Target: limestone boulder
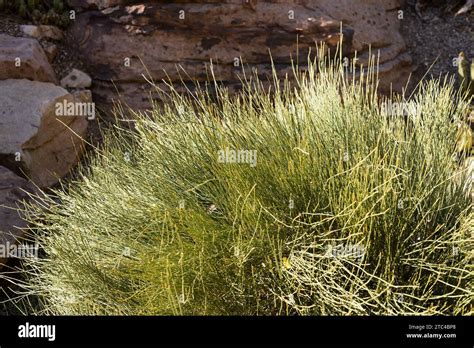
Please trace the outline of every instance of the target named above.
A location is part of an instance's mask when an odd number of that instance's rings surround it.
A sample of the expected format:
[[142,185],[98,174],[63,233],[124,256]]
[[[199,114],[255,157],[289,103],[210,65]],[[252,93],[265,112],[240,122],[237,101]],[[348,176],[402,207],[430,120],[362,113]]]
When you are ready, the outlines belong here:
[[25,80],[16,80],[10,79],[0,81],[0,163],[12,169],[18,173],[22,173],[40,187],[52,186],[62,177],[68,174],[77,163],[84,150],[83,144],[93,104],[76,100],[74,96],[61,87],[48,83]]
[[28,79],[37,81],[57,83],[55,74],[42,48],[36,39],[29,38],[15,37],[4,34],[0,34],[0,80],[7,79]]

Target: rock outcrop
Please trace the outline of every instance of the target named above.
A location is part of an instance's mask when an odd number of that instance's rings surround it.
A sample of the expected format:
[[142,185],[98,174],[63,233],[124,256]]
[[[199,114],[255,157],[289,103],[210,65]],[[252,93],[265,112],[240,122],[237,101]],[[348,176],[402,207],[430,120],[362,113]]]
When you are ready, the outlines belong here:
[[38,81],[57,83],[55,74],[42,48],[36,39],[28,38],[21,38],[0,34],[0,80],[5,79],[28,79]]
[[400,24],[403,19],[403,14],[401,10],[404,0],[383,0],[379,1],[369,0],[345,0],[341,1],[323,0],[308,1],[316,5],[335,19],[350,27],[354,30],[351,45],[351,53],[357,52],[361,63],[368,63],[369,51],[379,59],[379,70],[380,88],[382,92],[388,92],[392,89],[400,92],[405,85],[412,70],[412,60],[400,31]]
[[88,104],[76,101],[74,97],[64,89],[51,83],[35,82],[24,79],[20,80],[11,79],[0,81],[0,160],[18,173],[22,172],[41,188],[53,185],[73,168],[83,151],[82,138],[86,136],[87,120],[89,113]]
[[[333,48],[340,40],[341,22],[344,41],[344,54],[349,56],[357,50],[361,63],[368,60],[369,45],[375,55],[380,49],[380,76],[382,80],[382,89],[388,90],[392,84],[394,90],[400,90],[411,71],[411,60],[399,31],[398,11],[402,1],[394,0],[375,1],[359,0],[334,1],[330,0],[280,1],[229,0],[224,1],[182,1],[178,3],[164,3],[112,0],[70,0],[70,5],[75,6],[79,13],[69,33],[87,67],[94,81],[93,91],[96,101],[109,106],[119,94],[131,107],[142,109],[149,107],[149,96],[155,97],[153,90],[144,80],[143,75],[150,77],[161,87],[160,81],[164,78],[178,84],[190,84],[192,79],[199,81],[207,80],[209,61],[213,61],[215,78],[232,88],[238,86],[242,67],[238,65],[241,58],[247,67],[258,68],[261,75],[270,73],[270,51],[277,70],[283,74],[291,71],[291,58],[299,60],[300,65],[304,65],[310,48],[314,49],[317,42],[323,41]],[[177,69],[178,64],[183,70]]]

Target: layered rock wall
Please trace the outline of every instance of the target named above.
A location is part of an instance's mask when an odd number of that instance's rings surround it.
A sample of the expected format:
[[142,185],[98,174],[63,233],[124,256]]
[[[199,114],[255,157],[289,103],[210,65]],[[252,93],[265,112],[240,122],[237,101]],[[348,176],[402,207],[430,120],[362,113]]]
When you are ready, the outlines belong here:
[[150,85],[144,81],[143,75],[150,77],[161,87],[160,81],[165,78],[177,84],[191,84],[191,80],[204,81],[210,77],[206,69],[212,59],[215,78],[231,88],[238,88],[242,67],[238,65],[240,58],[248,68],[257,68],[262,76],[270,73],[270,52],[279,74],[291,72],[292,59],[298,58],[300,65],[304,65],[310,48],[314,50],[317,44],[322,41],[334,48],[339,41],[342,27],[344,55],[350,56],[357,50],[361,62],[367,62],[370,46],[374,54],[379,54],[381,89],[387,91],[392,84],[394,90],[401,90],[411,71],[411,60],[399,31],[399,11],[402,1],[392,0],[377,1],[363,0],[248,1],[244,0],[210,1],[176,1],[172,3],[111,0],[71,0],[70,4],[79,12],[69,32],[70,41],[75,43],[76,51],[86,63],[94,81],[93,91],[98,102],[108,105],[119,95],[133,108],[148,109]]

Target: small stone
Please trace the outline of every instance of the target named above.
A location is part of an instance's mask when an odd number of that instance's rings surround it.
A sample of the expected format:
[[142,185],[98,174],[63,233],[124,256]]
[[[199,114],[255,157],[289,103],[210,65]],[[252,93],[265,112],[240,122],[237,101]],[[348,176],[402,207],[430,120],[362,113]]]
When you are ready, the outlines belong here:
[[72,92],[73,97],[74,95],[75,100],[84,103],[88,103],[92,102],[92,94],[90,90],[79,90]]
[[43,49],[47,57],[49,62],[52,63],[57,55],[58,51],[58,47],[54,44],[48,44],[43,46]]
[[62,87],[67,88],[89,88],[91,85],[92,81],[89,75],[77,69],[73,69],[67,76],[62,79],[60,83]]
[[62,40],[64,36],[62,30],[55,26],[49,25],[42,25],[38,26],[32,25],[20,25],[20,30],[25,34],[31,37],[38,39],[43,39],[45,38],[55,40]]
[[110,14],[120,9],[120,6],[116,6],[114,7],[107,8],[103,10],[102,9],[102,13],[106,15]]
[[55,26],[49,25],[40,25],[39,28],[41,38],[46,38],[59,41],[63,39],[64,37],[62,30]]
[[141,4],[139,5],[128,6],[127,5],[126,10],[129,14],[135,14],[133,13],[139,14],[143,14],[146,8],[145,5]]
[[127,16],[122,16],[117,19],[118,22],[124,24],[132,21],[133,20],[133,16],[131,15],[125,15]]
[[41,32],[38,26],[32,25],[20,25],[20,30],[25,34],[31,37],[39,39],[40,37],[41,39]]

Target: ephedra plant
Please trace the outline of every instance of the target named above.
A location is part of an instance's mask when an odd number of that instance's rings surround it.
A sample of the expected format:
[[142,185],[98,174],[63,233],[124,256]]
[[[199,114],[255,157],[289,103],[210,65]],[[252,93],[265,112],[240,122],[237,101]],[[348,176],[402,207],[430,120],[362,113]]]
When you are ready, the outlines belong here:
[[90,159],[74,181],[38,198],[25,209],[31,224],[30,238],[40,242],[45,257],[25,261],[26,279],[22,296],[38,296],[42,314],[199,315],[347,315],[472,314],[473,288],[473,240],[474,220],[471,197],[465,189],[466,176],[453,158],[457,127],[468,107],[469,102],[454,90],[452,80],[422,82],[411,98],[401,96],[389,102],[408,103],[417,111],[407,116],[401,107],[387,114],[376,88],[376,68],[370,67],[356,79],[348,79],[339,59],[324,58],[321,53],[304,74],[296,71],[293,80],[278,80],[276,72],[270,89],[253,75],[243,78],[243,91],[232,97],[223,86],[211,85],[212,94],[204,87],[182,96],[172,88],[164,94],[165,106],[156,106],[151,116],[134,112],[135,130],[117,127],[105,135],[105,143]]

